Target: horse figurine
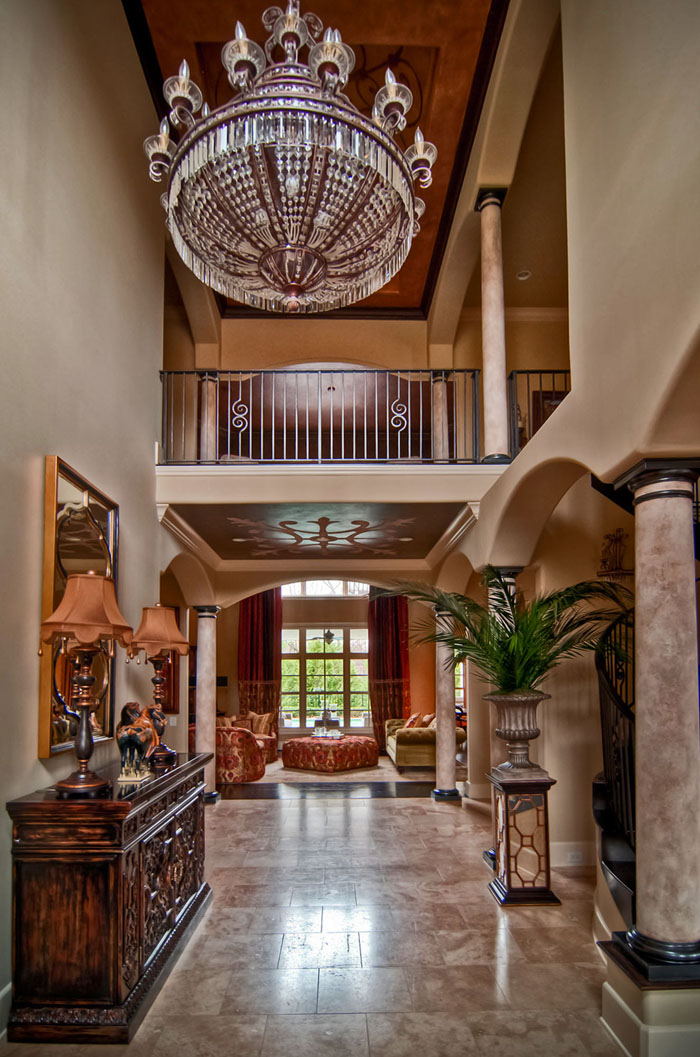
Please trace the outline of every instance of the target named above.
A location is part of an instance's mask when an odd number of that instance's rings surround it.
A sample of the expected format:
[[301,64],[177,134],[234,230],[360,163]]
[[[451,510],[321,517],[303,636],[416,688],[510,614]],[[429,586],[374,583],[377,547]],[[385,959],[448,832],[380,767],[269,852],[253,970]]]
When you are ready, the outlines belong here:
[[[150,756],[160,740],[160,734],[164,730],[165,718],[159,709],[142,709],[137,702],[128,702],[122,709],[120,720],[116,733],[116,739],[121,755],[121,771],[119,777],[119,782],[140,782],[150,777],[150,771],[145,762]],[[150,716],[152,712],[161,713],[155,717]]]

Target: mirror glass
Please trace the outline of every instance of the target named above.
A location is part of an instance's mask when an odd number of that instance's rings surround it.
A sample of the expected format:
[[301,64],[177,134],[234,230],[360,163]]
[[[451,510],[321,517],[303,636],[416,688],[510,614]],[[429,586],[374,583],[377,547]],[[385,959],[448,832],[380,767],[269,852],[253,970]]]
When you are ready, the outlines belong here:
[[[94,572],[112,576],[117,583],[118,506],[57,456],[46,456],[44,555],[42,606],[42,621],[52,614],[63,597],[67,576],[72,573]],[[78,721],[73,715],[71,672],[67,657],[55,647],[44,651],[40,666],[39,756],[43,758],[72,747]],[[114,712],[113,663],[105,647],[93,662],[94,690],[97,706],[91,718],[94,741],[112,738]]]

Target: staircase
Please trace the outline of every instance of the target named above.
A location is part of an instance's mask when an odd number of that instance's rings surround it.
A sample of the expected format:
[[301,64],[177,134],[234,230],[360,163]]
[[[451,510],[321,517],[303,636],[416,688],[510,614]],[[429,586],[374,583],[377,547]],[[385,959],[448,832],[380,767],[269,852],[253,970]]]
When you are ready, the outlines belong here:
[[601,832],[601,866],[615,901],[626,923],[631,927],[634,920],[635,861],[634,644],[634,612],[630,611],[615,621],[604,635],[596,660],[599,684],[604,769],[593,781],[593,813]]

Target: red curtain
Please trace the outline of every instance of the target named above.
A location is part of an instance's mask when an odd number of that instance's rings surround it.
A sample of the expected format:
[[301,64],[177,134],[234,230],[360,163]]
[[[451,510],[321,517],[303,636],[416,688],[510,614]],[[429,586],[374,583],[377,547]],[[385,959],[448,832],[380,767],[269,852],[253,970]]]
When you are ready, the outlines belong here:
[[368,618],[368,655],[369,689],[374,735],[381,751],[385,751],[385,721],[390,718],[408,717],[411,712],[408,643],[408,614],[406,597],[381,595],[372,588],[370,595]]
[[273,712],[272,732],[277,736],[281,686],[281,652],[282,606],[281,588],[275,588],[244,599],[240,604],[238,646],[238,674],[240,710],[243,715],[249,712],[264,713]]

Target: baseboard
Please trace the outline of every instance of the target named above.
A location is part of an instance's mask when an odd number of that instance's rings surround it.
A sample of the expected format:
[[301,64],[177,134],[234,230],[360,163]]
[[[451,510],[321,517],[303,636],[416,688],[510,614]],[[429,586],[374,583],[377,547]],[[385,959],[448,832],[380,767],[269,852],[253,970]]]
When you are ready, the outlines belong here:
[[12,996],[12,984],[10,980],[0,991],[0,1043],[6,1042],[7,1034],[7,1025],[10,1013]]
[[550,849],[551,865],[555,868],[582,866],[594,866],[596,861],[594,840],[584,842],[550,842]]

